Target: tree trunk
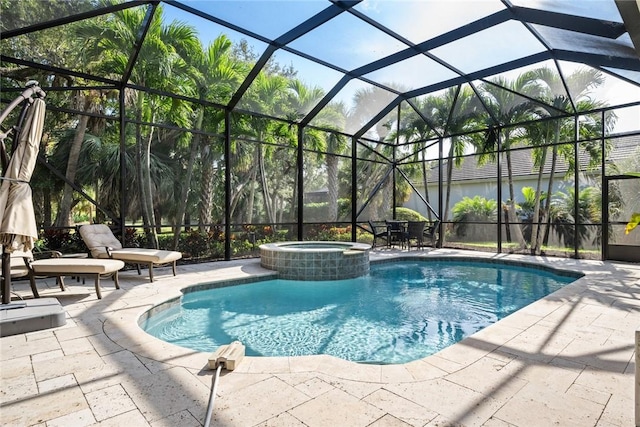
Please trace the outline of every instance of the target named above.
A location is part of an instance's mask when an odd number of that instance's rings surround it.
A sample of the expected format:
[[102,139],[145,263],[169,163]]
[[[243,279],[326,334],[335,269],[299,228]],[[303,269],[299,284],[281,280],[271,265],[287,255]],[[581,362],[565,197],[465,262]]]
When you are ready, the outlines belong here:
[[[79,119],[75,134],[70,148],[65,177],[70,182],[75,182],[77,172],[78,162],[82,145],[86,132],[89,116],[85,115],[81,115]],[[55,225],[58,227],[67,227],[71,225],[71,205],[73,201],[73,188],[65,182],[62,199],[60,203]]]
[[[140,206],[143,223],[143,228],[149,245],[153,248],[157,248],[157,239],[155,235],[154,225],[155,223],[152,205],[151,197],[150,159],[150,147],[153,134],[153,128],[151,128],[148,137],[143,137],[142,133],[141,124],[136,125],[136,163],[139,187]],[[138,110],[137,115],[139,120],[141,121],[143,102],[142,95],[138,96]]]
[[143,139],[144,143],[143,158],[143,187],[145,187],[145,208],[149,213],[150,226],[149,229],[151,232],[147,237],[149,245],[153,248],[158,248],[158,242],[155,228],[156,222],[153,205],[153,194],[152,187],[150,158],[151,150],[151,143],[153,136],[153,129],[151,129],[148,138]]
[[[507,203],[507,207],[510,226],[510,232],[513,239],[518,243],[519,249],[524,249],[526,245],[520,224],[519,224],[516,216],[515,199],[515,194],[513,182],[513,172],[510,152],[508,149],[505,153],[508,173],[508,183],[510,200]],[[508,136],[505,140],[505,146],[509,147],[508,140],[509,142]]]
[[143,225],[144,234],[148,236],[152,232],[150,228],[151,221],[145,200],[146,200],[146,187],[143,182],[144,182],[143,166],[144,160],[143,149],[144,145],[141,140],[143,136],[138,132],[137,132],[140,139],[136,145],[136,171],[139,188],[139,202]]
[[242,198],[242,194],[244,190],[247,185],[251,184],[251,180],[248,180],[236,187],[236,193],[232,194],[231,201],[229,209],[229,214],[232,219],[232,222],[242,222],[242,215],[240,214],[237,216],[240,218],[234,218],[235,213]]
[[49,187],[45,187],[43,190],[43,225],[48,226],[52,224],[52,213],[51,209],[52,203],[51,196],[51,192]]
[[380,190],[382,203],[381,204],[383,215],[384,215],[393,209],[393,188],[391,176],[387,177],[387,181]]
[[505,227],[505,235],[506,241],[511,241],[510,227],[510,223],[509,219],[508,210],[505,205],[501,204],[500,209],[503,220],[503,223]]
[[[187,167],[184,178],[181,183],[182,186],[180,198],[178,202],[176,217],[176,225],[174,228],[173,248],[175,251],[178,246],[181,230],[182,232],[182,227],[185,222],[185,212],[186,212],[192,177],[194,167],[200,144],[201,134],[195,133],[191,142],[189,157]],[[202,123],[204,110],[203,106],[199,111],[195,129],[200,130]]]
[[[446,183],[447,189],[446,188],[445,207],[444,214],[441,220],[446,222],[448,219],[451,190],[452,174],[454,161],[453,157],[454,153],[454,145],[455,141],[452,139],[448,157],[447,168],[447,179]],[[446,240],[444,232],[440,237],[440,244],[444,244]]]
[[260,171],[261,183],[262,184],[263,200],[264,203],[268,221],[271,226],[274,231],[275,229],[275,221],[272,210],[271,206],[270,193],[268,187],[268,183],[265,171],[264,162],[264,157],[262,151],[261,144],[259,144],[258,151],[258,163]]
[[[428,174],[426,156],[426,150],[421,151],[422,159],[421,163],[422,169],[423,185],[425,190],[425,200],[430,204],[429,194],[428,187]],[[429,222],[432,222],[432,214],[431,209],[427,206],[427,215]]]
[[532,253],[538,255],[540,247],[539,242],[540,239],[539,234],[540,210],[542,187],[542,178],[547,155],[547,147],[544,147],[542,152],[540,168],[538,172],[534,205],[534,210],[532,219],[531,242]]
[[[546,199],[543,217],[545,220],[540,231],[539,236],[545,236],[545,239],[548,239],[548,234],[550,229],[551,223],[550,207],[555,171],[557,160],[557,145],[553,145],[552,154],[551,167],[547,191],[547,197]],[[537,251],[540,251],[542,243],[539,238]]]
[[[246,215],[246,221],[248,224],[252,224],[253,220],[254,207],[255,193],[255,188],[257,184],[257,167],[252,167],[250,175],[250,186],[249,190],[248,203]],[[259,156],[260,146],[256,146],[255,153],[254,152],[255,158],[256,165],[259,160]]]
[[[162,226],[161,219],[163,218],[162,211],[160,207],[161,206],[154,206],[153,209],[154,215],[154,219],[159,217],[160,221],[156,222],[154,222],[155,225],[154,230],[155,228],[156,241],[157,239],[157,235],[162,234]],[[157,245],[156,248],[159,248],[159,245]]]
[[[288,210],[289,214],[287,219],[288,221],[296,223],[300,214],[298,211],[298,169],[295,170],[293,188],[290,204],[291,202],[291,209]],[[296,168],[301,166],[297,165]]]
[[200,198],[198,220],[199,218],[199,230],[202,232],[206,232],[213,222],[213,213],[212,215],[214,196],[215,170],[213,164],[213,160],[210,148],[205,145],[202,149],[201,161],[202,165],[202,176],[200,190]]
[[[143,145],[142,138],[143,140],[141,125],[137,124],[136,127],[136,148],[135,157],[137,181],[139,188],[138,192],[139,198],[140,211],[142,218],[145,234],[149,233],[148,229],[150,222],[150,218],[148,213],[145,208],[145,187],[143,184]],[[142,95],[139,95],[138,104],[137,119],[141,122],[142,111],[141,113],[142,103]]]
[[338,194],[339,190],[338,185],[338,158],[331,154],[327,154],[326,160],[327,170],[328,203],[328,221],[338,221]]

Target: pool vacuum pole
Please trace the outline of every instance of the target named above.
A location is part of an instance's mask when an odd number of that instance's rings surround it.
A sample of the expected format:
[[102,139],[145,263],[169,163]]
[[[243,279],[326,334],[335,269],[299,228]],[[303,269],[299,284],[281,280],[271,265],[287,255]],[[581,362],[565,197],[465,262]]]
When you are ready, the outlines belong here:
[[219,347],[208,359],[208,365],[209,369],[216,369],[216,373],[212,378],[212,382],[211,391],[205,418],[204,427],[209,427],[211,422],[219,377],[222,367],[230,371],[234,370],[242,360],[245,354],[245,347],[240,341],[235,341],[230,344]]

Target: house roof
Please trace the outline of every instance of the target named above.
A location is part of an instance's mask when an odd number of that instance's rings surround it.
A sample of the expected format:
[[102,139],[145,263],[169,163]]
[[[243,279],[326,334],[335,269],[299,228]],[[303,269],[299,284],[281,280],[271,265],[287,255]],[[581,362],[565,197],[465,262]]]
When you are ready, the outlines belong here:
[[[488,179],[495,180],[497,163],[487,163],[479,166],[477,155],[465,156],[461,166],[452,168],[452,181],[484,180]],[[617,137],[608,140],[612,145],[606,160],[607,163],[617,163],[618,161],[640,156],[640,135],[634,135]],[[537,174],[537,170],[534,165],[531,149],[518,149],[511,152],[512,173],[514,177],[526,177]],[[559,155],[556,166],[556,173],[564,174],[569,169],[569,164],[563,157]],[[589,159],[588,153],[584,151],[579,151],[579,162],[581,170],[586,170]],[[429,182],[438,182],[438,166],[431,169],[428,179]],[[544,168],[544,173],[549,174],[551,170],[551,152],[549,151]],[[443,177],[447,176],[448,161],[443,162]],[[506,160],[502,159],[503,177],[507,174]]]

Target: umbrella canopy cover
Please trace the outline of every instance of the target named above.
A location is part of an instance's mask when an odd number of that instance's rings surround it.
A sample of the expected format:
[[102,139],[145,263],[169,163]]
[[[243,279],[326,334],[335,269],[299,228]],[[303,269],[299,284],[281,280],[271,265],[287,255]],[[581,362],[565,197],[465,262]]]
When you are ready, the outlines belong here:
[[0,244],[4,246],[4,251],[11,252],[18,250],[27,251],[33,249],[34,243],[38,237],[38,232],[33,205],[31,189],[29,183],[34,170],[43,131],[45,112],[46,108],[44,100],[37,98],[29,109],[18,138],[18,142],[7,167],[0,188]]

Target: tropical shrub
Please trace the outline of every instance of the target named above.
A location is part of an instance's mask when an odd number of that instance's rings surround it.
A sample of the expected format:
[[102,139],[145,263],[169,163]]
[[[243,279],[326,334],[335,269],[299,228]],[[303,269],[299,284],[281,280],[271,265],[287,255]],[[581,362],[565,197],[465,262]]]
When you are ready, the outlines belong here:
[[314,203],[309,203],[305,204],[305,210],[304,210],[306,222],[319,222],[326,221],[328,217],[328,202],[318,202]]
[[459,202],[452,207],[454,227],[455,233],[460,237],[465,236],[467,231],[467,224],[471,222],[496,222],[497,218],[497,201],[492,199],[487,199],[480,196],[474,196],[473,198],[465,197]]
[[[522,230],[525,240],[530,242],[532,233],[532,223],[533,221],[536,203],[535,204],[536,192],[533,187],[523,187],[522,192],[524,199],[522,202],[516,205],[517,214],[519,219],[522,223]],[[540,204],[542,204],[547,197],[546,192],[542,191],[540,197]]]
[[252,242],[247,240],[243,239],[241,240],[236,240],[232,241],[232,245],[231,249],[234,256],[248,256],[252,255],[254,248],[257,248],[257,246],[254,246]]
[[[329,202],[315,202],[305,204],[305,216],[304,218],[305,222],[321,222],[328,221],[329,216],[328,212]],[[351,199],[342,198],[338,200],[338,220],[350,218],[351,210]]]
[[341,220],[349,220],[351,216],[352,207],[351,206],[351,199],[344,198],[340,198],[339,200],[338,198],[338,219]]
[[[593,187],[587,187],[579,189],[577,216],[575,209],[575,193],[574,189],[570,188],[565,192],[560,191],[554,194],[551,201],[551,210],[550,215],[554,226],[553,229],[558,238],[568,247],[573,247],[577,242],[581,249],[590,234],[587,224],[592,223],[596,223],[600,221],[600,213],[601,193],[599,188]],[[577,223],[574,230],[573,226]],[[595,236],[597,242],[598,236]]]
[[344,227],[340,227],[324,225],[320,225],[310,230],[307,236],[310,240],[327,241],[351,241],[351,226]]
[[198,258],[209,255],[209,249],[210,237],[208,234],[197,229],[184,233],[184,238],[180,242],[180,251],[187,257],[194,258]]
[[[147,240],[143,234],[138,233],[136,228],[129,227],[125,229],[125,237],[123,246],[136,248],[137,247],[145,247],[145,243]],[[158,242],[160,248],[168,248],[171,243],[165,241],[168,239],[158,236]]]
[[[427,221],[429,220],[418,212],[414,210],[408,208],[402,207],[396,207],[396,219],[400,221]],[[389,212],[387,220],[392,218],[392,212]]]
[[42,249],[47,250],[53,250],[65,253],[81,253],[88,252],[88,249],[82,240],[78,233],[72,232],[67,229],[45,229],[42,234]]

